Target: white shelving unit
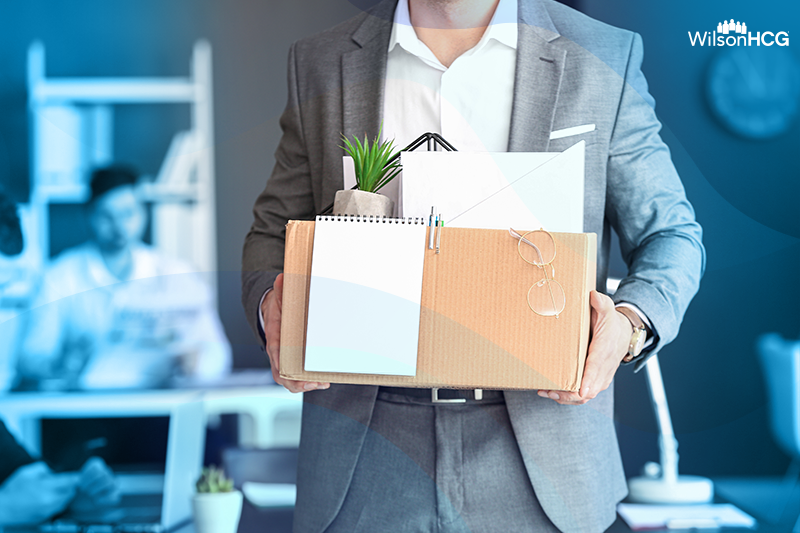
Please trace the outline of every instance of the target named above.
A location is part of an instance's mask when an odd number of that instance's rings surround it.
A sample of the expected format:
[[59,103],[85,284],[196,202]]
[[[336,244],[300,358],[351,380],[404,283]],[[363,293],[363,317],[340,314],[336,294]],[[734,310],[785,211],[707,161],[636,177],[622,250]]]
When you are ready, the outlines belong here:
[[152,237],[154,246],[164,253],[189,262],[198,272],[207,273],[206,279],[214,288],[217,268],[216,243],[212,74],[211,46],[205,41],[198,41],[193,48],[189,78],[48,78],[45,69],[45,46],[39,42],[32,43],[28,50],[27,71],[31,133],[31,190],[32,234],[29,240],[35,245],[40,265],[49,258],[49,207],[55,203],[83,203],[89,198],[88,175],[92,167],[113,162],[114,107],[127,104],[185,104],[191,107],[191,125],[188,131],[178,132],[174,137],[156,179],[142,188],[144,197],[153,203]]

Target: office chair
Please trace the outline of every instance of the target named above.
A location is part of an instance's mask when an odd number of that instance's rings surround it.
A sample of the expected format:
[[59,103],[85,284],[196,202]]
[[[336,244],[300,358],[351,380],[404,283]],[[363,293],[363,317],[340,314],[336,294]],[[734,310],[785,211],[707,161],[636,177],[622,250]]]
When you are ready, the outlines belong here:
[[[768,396],[771,426],[774,437],[779,447],[793,459],[784,478],[784,487],[787,497],[777,513],[773,512],[773,518],[779,520],[785,510],[794,487],[800,477],[800,341],[787,341],[774,332],[760,336],[757,342],[757,350],[765,379]],[[793,529],[794,533],[800,533],[800,516]]]
[[[228,477],[232,479],[236,488],[241,489],[244,482],[273,483],[296,483],[298,448],[229,448],[222,451],[223,467]],[[294,508],[258,509],[247,501],[243,508],[238,532],[264,531],[264,524],[269,524],[268,531],[272,533],[292,533]]]

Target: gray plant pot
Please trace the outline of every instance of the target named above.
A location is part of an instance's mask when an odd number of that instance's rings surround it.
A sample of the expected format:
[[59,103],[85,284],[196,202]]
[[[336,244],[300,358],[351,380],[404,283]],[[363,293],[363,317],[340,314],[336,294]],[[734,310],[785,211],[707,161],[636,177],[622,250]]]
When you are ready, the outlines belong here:
[[385,217],[390,217],[393,215],[394,205],[393,201],[384,195],[357,190],[341,190],[336,193],[333,209],[333,215],[355,215]]

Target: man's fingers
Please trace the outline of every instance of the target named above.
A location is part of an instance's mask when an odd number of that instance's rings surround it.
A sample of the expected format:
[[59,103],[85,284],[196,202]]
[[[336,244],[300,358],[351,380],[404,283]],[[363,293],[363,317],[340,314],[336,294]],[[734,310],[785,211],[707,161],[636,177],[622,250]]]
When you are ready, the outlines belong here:
[[266,348],[270,363],[271,368],[273,372],[273,377],[279,376],[280,364],[280,343],[279,339],[276,341],[268,337],[267,340],[267,344]]
[[562,405],[581,405],[587,402],[591,398],[584,398],[577,394],[578,393],[563,391],[559,391],[539,390],[537,394],[541,397],[553,400]]
[[283,386],[291,392],[295,393],[326,389],[329,387],[330,383],[297,381],[283,378],[280,375],[280,343],[274,344],[268,343],[268,350],[273,378],[276,383]]
[[326,389],[330,387],[330,383],[320,382],[299,382],[302,386],[305,391],[322,390]]
[[277,300],[279,307],[282,307],[282,297],[284,274],[280,273],[276,278],[273,287],[274,292],[275,290]]
[[273,285],[273,289],[267,296],[265,300],[264,318],[266,343],[266,350],[269,357],[273,378],[276,383],[283,386],[292,393],[306,392],[314,390],[323,390],[329,388],[330,384],[322,382],[311,382],[288,380],[280,376],[280,332],[282,308],[282,297],[284,277],[282,272],[277,276]]
[[587,359],[584,369],[584,373],[580,389],[579,395],[584,398],[594,398],[600,390],[601,386],[599,382],[598,372],[601,371],[600,366],[595,357],[589,356]]
[[602,368],[598,368],[587,376],[581,386],[580,392],[580,396],[591,399],[597,396],[597,394],[607,389],[613,380],[615,374],[618,367],[618,363],[614,363]]
[[322,382],[310,382],[290,380],[279,378],[277,382],[291,392],[296,393],[313,391],[314,390],[323,390],[329,388],[330,384]]
[[[286,386],[280,376],[280,337],[281,315],[281,306],[283,283],[283,274],[279,274],[274,282],[272,290],[266,297],[262,310],[264,323],[266,343],[265,349],[269,358],[272,374],[275,382]],[[288,386],[287,389],[291,390]]]

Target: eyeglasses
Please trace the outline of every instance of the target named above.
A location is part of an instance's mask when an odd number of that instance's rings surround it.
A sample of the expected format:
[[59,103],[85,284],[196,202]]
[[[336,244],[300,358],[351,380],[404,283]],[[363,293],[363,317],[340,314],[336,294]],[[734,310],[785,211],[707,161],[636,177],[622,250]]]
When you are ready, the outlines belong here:
[[556,255],[556,244],[551,234],[542,229],[531,231],[521,234],[510,227],[509,231],[510,235],[518,240],[518,252],[521,258],[528,263],[542,269],[544,277],[531,286],[527,294],[527,301],[530,308],[533,312],[541,316],[549,317],[553,316],[557,318],[564,311],[566,300],[564,289],[555,279],[555,269],[552,263]]

